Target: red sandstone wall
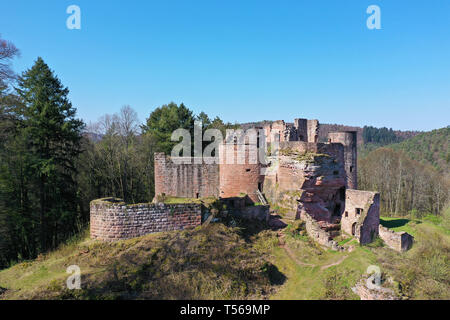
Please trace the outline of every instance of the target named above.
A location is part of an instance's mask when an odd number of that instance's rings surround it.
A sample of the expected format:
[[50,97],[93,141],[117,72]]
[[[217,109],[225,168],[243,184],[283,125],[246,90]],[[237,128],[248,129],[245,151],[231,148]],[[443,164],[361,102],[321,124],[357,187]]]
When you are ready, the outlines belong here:
[[[258,184],[263,182],[263,176],[261,176],[261,166],[258,161],[258,157],[252,159],[251,154],[255,155],[256,150],[256,146],[249,145],[245,145],[245,151],[241,161],[238,161],[239,145],[228,144],[220,145],[220,154],[221,162],[219,166],[220,180],[220,198],[227,198],[236,197],[243,193],[247,194],[252,201],[259,202],[256,192],[258,189]],[[229,155],[233,155],[234,163],[229,163],[230,158]]]
[[91,238],[107,241],[114,241],[122,239],[127,239],[142,236],[151,233],[175,230],[181,230],[186,228],[199,226],[201,223],[201,206],[198,204],[146,204],[126,205],[120,202],[110,201],[113,199],[99,199],[91,202],[90,209],[90,228]]
[[163,193],[170,196],[194,198],[199,197],[219,196],[219,165],[210,161],[206,164],[203,158],[202,164],[190,163],[181,164],[172,162],[171,158],[162,153],[155,153],[155,194],[159,195]]

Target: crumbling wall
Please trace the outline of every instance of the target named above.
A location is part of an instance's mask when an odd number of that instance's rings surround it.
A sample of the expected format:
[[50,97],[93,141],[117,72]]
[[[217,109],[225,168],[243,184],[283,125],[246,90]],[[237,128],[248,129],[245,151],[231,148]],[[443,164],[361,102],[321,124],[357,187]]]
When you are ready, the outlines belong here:
[[297,130],[298,140],[299,141],[307,142],[308,136],[308,132],[307,119],[294,119],[294,126]]
[[343,231],[356,237],[362,245],[364,244],[372,242],[378,234],[379,221],[380,199],[379,193],[359,190],[347,189],[345,193],[345,210],[341,220],[341,227]]
[[303,221],[305,221],[305,228],[308,234],[312,239],[320,244],[330,248],[337,251],[341,251],[345,249],[341,246],[335,241],[334,241],[329,233],[322,229],[318,222],[307,213],[305,212],[302,216]]
[[199,226],[201,223],[201,204],[176,204],[150,203],[127,205],[120,201],[122,199],[106,198],[92,201],[90,205],[90,230],[91,238],[107,241],[114,241],[124,239],[128,239],[145,235],[151,233],[175,230],[181,230],[186,228]]
[[278,120],[273,122],[269,124],[264,127],[266,138],[266,142],[270,143],[279,135],[279,142],[292,141],[301,141],[306,142],[317,143],[319,134],[319,120],[311,120],[296,118],[293,123],[286,123],[282,120]]
[[269,124],[264,127],[265,139],[266,143],[270,143],[274,141],[279,137],[279,141],[297,141],[299,138],[297,129],[294,124],[290,123],[286,123],[282,120],[278,120]]
[[317,120],[307,120],[307,131],[308,133],[307,142],[316,143],[318,142],[319,130],[319,121]]
[[379,228],[379,235],[382,240],[391,248],[397,251],[402,252],[409,250],[412,246],[414,241],[414,237],[406,232],[396,232],[380,225]]
[[155,163],[155,195],[165,194],[169,196],[190,198],[209,197],[219,197],[219,166],[216,162],[216,158],[204,158],[197,162],[197,158],[192,158],[190,163],[186,163],[189,158],[177,158],[176,162],[171,159],[171,157],[167,156],[163,153],[155,153],[154,159]]
[[307,212],[317,220],[331,221],[333,217],[339,217],[344,207],[343,187],[345,189],[345,173],[342,160],[343,154],[343,148],[341,144],[319,144],[295,141],[297,142],[280,142],[280,157],[270,157],[269,161],[272,165],[268,168],[269,172],[273,168],[273,172],[265,176],[264,183],[264,193],[271,203],[277,204],[283,209],[288,211],[285,215],[300,218],[303,211]]

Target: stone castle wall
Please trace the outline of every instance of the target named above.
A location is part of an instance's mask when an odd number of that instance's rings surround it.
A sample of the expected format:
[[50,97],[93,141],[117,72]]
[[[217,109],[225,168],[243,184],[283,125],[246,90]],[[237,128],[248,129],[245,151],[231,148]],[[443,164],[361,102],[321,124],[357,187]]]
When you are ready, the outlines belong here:
[[414,241],[414,237],[409,234],[405,232],[396,232],[380,225],[379,228],[379,234],[380,238],[384,241],[386,245],[395,250],[401,252],[409,250],[412,246]]
[[90,228],[91,238],[107,241],[114,241],[124,239],[128,239],[145,235],[151,233],[175,230],[182,230],[186,228],[195,227],[201,225],[201,205],[197,204],[178,204],[146,203],[142,204],[126,205],[119,199],[109,198],[92,200],[90,207]]
[[339,143],[343,145],[344,149],[344,162],[347,178],[347,188],[352,189],[357,189],[357,131],[347,131],[345,132],[330,132],[328,135],[330,143]]
[[155,153],[154,159],[155,163],[155,195],[165,194],[169,196],[190,198],[209,197],[219,197],[219,165],[215,162],[216,158],[206,158],[200,159],[200,163],[196,163],[196,159],[194,157],[191,163],[183,163],[184,160],[189,158],[177,158],[177,163],[163,153]]
[[261,188],[262,190],[263,177],[261,174],[261,165],[258,158],[258,150],[256,145],[236,144],[222,144],[219,148],[219,153],[221,161],[219,167],[220,179],[219,177],[220,193],[220,198],[228,198],[237,197],[246,194],[254,202],[259,202],[259,199],[257,195],[257,190]]
[[347,189],[345,192],[345,210],[341,220],[341,227],[343,231],[357,238],[361,244],[366,244],[372,242],[378,234],[378,229],[380,218],[380,197],[379,193],[359,190]]

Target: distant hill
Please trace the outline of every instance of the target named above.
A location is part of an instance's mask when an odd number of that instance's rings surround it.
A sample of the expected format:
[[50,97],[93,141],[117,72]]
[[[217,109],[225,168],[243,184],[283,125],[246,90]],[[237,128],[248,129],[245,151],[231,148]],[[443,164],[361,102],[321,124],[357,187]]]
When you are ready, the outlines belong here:
[[440,172],[447,174],[449,174],[450,170],[450,126],[444,128],[422,133],[416,136],[398,143],[393,144],[386,146],[397,151],[402,151],[408,155],[412,159],[423,163],[427,163],[432,165]]

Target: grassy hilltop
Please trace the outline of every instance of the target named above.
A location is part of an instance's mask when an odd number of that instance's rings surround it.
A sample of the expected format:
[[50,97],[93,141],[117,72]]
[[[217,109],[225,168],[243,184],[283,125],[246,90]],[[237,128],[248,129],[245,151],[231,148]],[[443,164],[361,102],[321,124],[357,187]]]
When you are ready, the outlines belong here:
[[[92,240],[86,234],[35,260],[21,263],[0,272],[0,287],[3,292],[2,299],[358,299],[351,289],[364,273],[369,265],[379,265],[384,276],[393,276],[396,291],[405,298],[432,299],[450,299],[449,257],[450,253],[450,230],[444,221],[435,219],[413,220],[402,218],[384,218],[382,223],[398,231],[404,230],[414,235],[416,242],[411,250],[402,254],[387,248],[380,241],[368,246],[361,246],[354,240],[342,240],[340,245],[356,247],[352,252],[336,252],[320,247],[306,236],[302,224],[298,221],[289,221],[289,226],[282,231],[267,230],[264,226],[247,225],[238,221],[238,228],[217,223],[190,230],[160,233],[129,240],[108,243]],[[66,268],[74,263],[81,268],[82,290],[68,290],[65,286],[67,277]]]

